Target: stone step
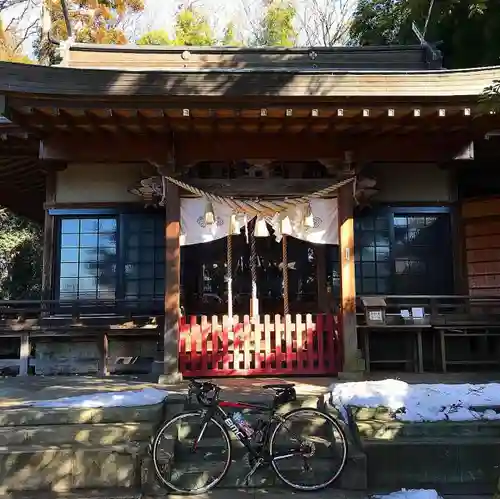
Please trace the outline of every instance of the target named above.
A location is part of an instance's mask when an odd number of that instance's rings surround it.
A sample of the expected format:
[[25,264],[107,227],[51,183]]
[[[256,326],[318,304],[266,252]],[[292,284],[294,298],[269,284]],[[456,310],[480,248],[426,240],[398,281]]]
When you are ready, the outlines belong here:
[[68,492],[26,491],[21,493],[15,491],[0,495],[0,499],[141,499],[142,495],[140,489],[128,488],[110,488],[104,489],[80,489]]
[[[346,466],[341,476],[331,487],[349,490],[357,490],[362,491],[367,489],[366,475],[366,461],[365,456],[361,454],[357,456],[348,458]],[[237,489],[241,488],[243,479],[250,470],[248,463],[243,457],[236,459],[233,457],[230,467],[226,476],[218,486],[218,488],[225,489]],[[194,475],[194,479],[198,478],[203,472],[208,472],[211,468],[215,471],[220,471],[221,462],[207,460],[202,462],[184,461],[173,467],[179,474],[179,480],[189,480],[189,476],[188,469],[198,469],[198,472]],[[286,484],[282,483],[275,473],[271,466],[259,469],[252,478],[248,487],[258,488],[262,487],[271,488],[289,488]],[[149,477],[143,483],[157,483],[151,459],[148,459],[148,462],[144,464],[145,468],[145,476]],[[316,469],[318,468],[320,461],[315,459],[311,464]],[[330,469],[331,461],[327,460],[323,460],[326,466]],[[157,484],[156,488],[161,488]]]
[[107,423],[85,424],[26,426],[0,427],[0,446],[17,446],[26,445],[49,446],[76,443],[74,444],[107,445],[113,445],[135,441],[149,441],[153,436],[156,429],[156,423],[148,422],[134,422],[132,423]]
[[82,488],[89,489],[134,487],[140,483],[140,456],[146,454],[145,446],[134,443],[118,445],[87,445],[74,443],[64,445],[44,446],[28,445],[0,447],[0,494],[19,491],[45,491],[64,492]]
[[494,494],[499,476],[500,450],[500,438],[472,438],[455,437],[451,438],[435,438],[380,440],[363,440],[363,446],[367,456],[368,474],[368,485],[370,489],[397,490],[401,488],[435,488],[443,494],[465,493],[470,494]]
[[160,421],[164,416],[164,408],[163,404],[158,404],[153,406],[135,407],[88,408],[16,408],[2,409],[0,412],[0,427],[25,426],[58,425],[105,423],[111,423],[153,421]]
[[161,403],[147,406],[125,407],[81,408],[47,408],[22,406],[3,408],[0,412],[0,427],[23,426],[58,425],[103,423],[144,422],[158,422],[165,418],[169,418],[183,410],[186,398],[184,395],[172,393],[168,397],[165,404]]
[[419,439],[424,438],[443,438],[462,437],[467,438],[471,437],[476,438],[495,438],[500,437],[500,421],[494,420],[488,421],[469,421],[459,422],[449,421],[427,422],[376,421],[363,421],[357,422],[357,427],[361,438],[388,440],[404,438],[408,439],[411,438]]

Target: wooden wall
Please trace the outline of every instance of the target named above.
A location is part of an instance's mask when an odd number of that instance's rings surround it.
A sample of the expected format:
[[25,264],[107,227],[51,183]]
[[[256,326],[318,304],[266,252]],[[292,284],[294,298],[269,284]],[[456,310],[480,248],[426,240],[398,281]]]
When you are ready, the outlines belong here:
[[465,252],[466,274],[468,279],[469,291],[471,295],[482,295],[493,296],[500,295],[500,197],[485,198],[463,201],[462,207],[463,230],[465,241]]
[[72,163],[64,170],[57,173],[56,203],[84,203],[139,202],[140,198],[128,192],[128,189],[141,179],[141,165],[128,163],[117,164],[103,163],[92,163],[88,164]]
[[365,170],[368,176],[373,175],[377,180],[377,187],[379,191],[374,200],[380,202],[394,203],[398,202],[407,203],[424,203],[449,202],[451,198],[449,183],[449,172],[435,164],[425,163],[390,163],[372,165]]

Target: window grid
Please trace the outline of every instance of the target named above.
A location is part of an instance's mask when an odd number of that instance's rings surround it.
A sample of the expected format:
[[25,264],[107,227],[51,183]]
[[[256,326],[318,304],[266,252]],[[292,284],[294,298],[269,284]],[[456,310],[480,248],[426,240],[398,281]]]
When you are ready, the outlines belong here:
[[60,255],[59,278],[59,295],[61,300],[112,300],[116,298],[117,242],[117,222],[115,217],[81,217],[77,218],[61,218],[60,223]]
[[355,219],[356,275],[356,289],[358,294],[445,294],[453,292],[453,271],[451,263],[451,239],[449,214],[445,212],[433,212],[429,208],[422,212],[404,212],[399,209],[389,209],[376,213],[371,213]]
[[126,300],[146,302],[154,300],[162,300],[165,292],[165,251],[164,216],[139,214],[135,215],[124,215],[122,219],[123,229],[124,292],[124,296]]
[[391,263],[390,250],[390,226],[388,216],[378,215],[380,216],[366,216],[355,221],[355,249],[356,261],[355,265],[356,281],[356,289],[363,294],[386,294],[390,292]]

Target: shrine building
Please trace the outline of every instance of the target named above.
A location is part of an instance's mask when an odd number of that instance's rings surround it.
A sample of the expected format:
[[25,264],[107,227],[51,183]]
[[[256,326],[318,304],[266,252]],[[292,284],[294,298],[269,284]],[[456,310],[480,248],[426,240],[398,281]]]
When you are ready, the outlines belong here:
[[500,77],[500,67],[459,70],[444,70],[440,53],[427,46],[311,48],[139,47],[68,43],[62,46],[62,63],[51,67],[0,62],[0,204],[44,226],[42,292],[38,300],[15,299],[0,301],[0,368],[19,374],[153,373],[167,380],[197,376],[358,375],[369,370],[424,371],[495,368],[500,361],[500,175],[498,171],[500,124],[499,116],[480,100],[485,88]]

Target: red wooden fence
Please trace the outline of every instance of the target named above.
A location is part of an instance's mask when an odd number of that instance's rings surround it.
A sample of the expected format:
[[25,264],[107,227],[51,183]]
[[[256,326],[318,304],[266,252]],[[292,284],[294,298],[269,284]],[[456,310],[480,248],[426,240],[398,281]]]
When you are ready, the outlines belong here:
[[260,375],[275,375],[298,374],[302,375],[337,374],[341,367],[341,350],[338,318],[333,315],[319,314],[321,315],[308,315],[284,316],[276,315],[273,319],[268,315],[254,319],[246,315],[241,322],[238,316],[234,316],[231,327],[228,316],[224,316],[221,321],[218,317],[196,316],[182,317],[180,327],[180,348],[179,355],[180,369],[183,375],[189,377],[201,376]]

